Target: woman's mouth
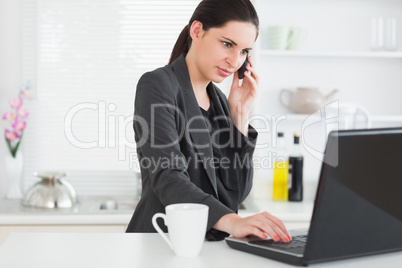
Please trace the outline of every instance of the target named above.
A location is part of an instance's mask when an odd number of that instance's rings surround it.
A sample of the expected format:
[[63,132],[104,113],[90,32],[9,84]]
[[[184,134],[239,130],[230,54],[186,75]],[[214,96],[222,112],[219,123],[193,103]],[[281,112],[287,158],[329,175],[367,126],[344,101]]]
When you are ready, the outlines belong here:
[[229,71],[225,69],[218,67],[217,67],[219,72],[221,76],[227,77],[231,75],[232,73]]

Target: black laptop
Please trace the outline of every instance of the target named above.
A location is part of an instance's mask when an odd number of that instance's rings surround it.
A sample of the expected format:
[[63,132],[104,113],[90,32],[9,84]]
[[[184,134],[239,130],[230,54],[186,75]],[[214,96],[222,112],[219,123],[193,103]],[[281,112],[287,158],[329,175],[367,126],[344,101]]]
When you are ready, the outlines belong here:
[[315,263],[402,250],[402,128],[374,129],[339,131],[329,134],[316,195],[314,209],[309,230],[296,230],[293,234],[291,243],[277,243],[270,239],[264,240],[254,237],[249,237],[241,239],[230,237],[225,240],[230,247],[294,265],[305,266]]

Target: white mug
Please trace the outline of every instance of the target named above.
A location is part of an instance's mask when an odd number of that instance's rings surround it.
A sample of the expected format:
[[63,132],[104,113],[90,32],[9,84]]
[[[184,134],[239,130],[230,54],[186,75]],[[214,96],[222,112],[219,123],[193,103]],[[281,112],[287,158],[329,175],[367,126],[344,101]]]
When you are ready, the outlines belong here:
[[268,43],[269,49],[276,50],[294,50],[298,49],[301,44],[304,40],[307,35],[307,31],[302,29],[298,27],[282,26],[269,26],[268,29]]
[[[173,204],[165,207],[166,214],[161,213],[157,213],[153,216],[152,221],[153,226],[169,245],[177,256],[186,257],[196,257],[200,252],[205,239],[207,224],[209,207],[203,204],[182,203],[178,204]],[[169,238],[167,236],[158,225],[156,221],[159,217],[163,219],[165,224],[168,228]]]
[[284,50],[287,48],[289,36],[290,27],[288,26],[272,26],[268,27],[268,39],[269,49],[276,50]]
[[306,37],[307,35],[307,31],[298,27],[290,27],[290,35],[288,41],[287,48],[285,49],[290,50],[295,50],[299,49],[300,46]]

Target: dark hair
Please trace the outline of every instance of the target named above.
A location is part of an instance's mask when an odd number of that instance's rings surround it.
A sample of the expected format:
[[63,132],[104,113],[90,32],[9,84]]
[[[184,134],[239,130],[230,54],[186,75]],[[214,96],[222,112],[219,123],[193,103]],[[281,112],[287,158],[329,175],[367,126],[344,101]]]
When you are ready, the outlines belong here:
[[259,20],[256,11],[250,0],[202,0],[195,10],[191,18],[180,34],[177,40],[170,56],[169,65],[183,53],[187,53],[191,44],[191,38],[189,32],[191,25],[195,20],[200,21],[203,25],[203,30],[207,31],[211,28],[223,27],[228,21],[238,21],[251,23],[256,26],[258,36]]

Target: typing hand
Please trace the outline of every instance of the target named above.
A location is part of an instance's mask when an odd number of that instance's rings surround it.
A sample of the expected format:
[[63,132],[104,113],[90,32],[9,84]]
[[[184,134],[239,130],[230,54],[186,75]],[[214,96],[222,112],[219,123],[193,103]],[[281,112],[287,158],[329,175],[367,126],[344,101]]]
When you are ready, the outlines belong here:
[[241,238],[249,235],[253,235],[265,239],[268,237],[267,234],[276,242],[281,241],[288,243],[292,240],[290,235],[285,226],[281,220],[272,215],[267,212],[261,212],[263,213],[256,214],[249,217],[243,218],[234,213],[223,216],[216,224],[214,228],[228,233],[235,237]]

